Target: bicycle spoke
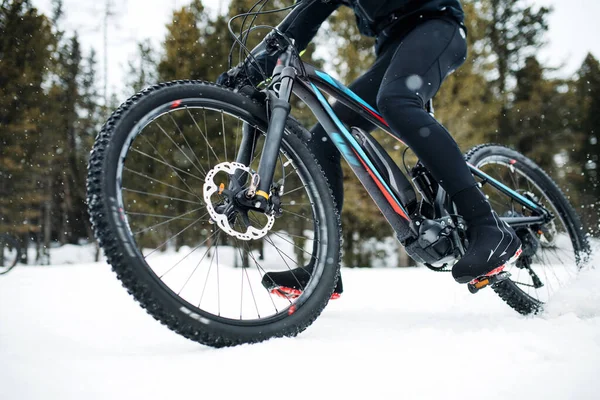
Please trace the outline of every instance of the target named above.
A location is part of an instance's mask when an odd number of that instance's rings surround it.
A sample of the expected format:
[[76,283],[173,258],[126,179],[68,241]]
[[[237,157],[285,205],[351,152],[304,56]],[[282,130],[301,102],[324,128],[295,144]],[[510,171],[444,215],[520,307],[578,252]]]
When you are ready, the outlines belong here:
[[[280,252],[278,247],[273,244],[273,242],[268,243],[272,245],[279,254],[279,255],[290,271],[292,270],[283,257]],[[249,251],[248,253],[252,258],[258,267],[260,265],[256,260],[252,254],[253,253]],[[261,265],[261,267],[262,271],[266,274],[267,273]],[[277,283],[276,282],[271,279],[272,284],[273,283]],[[265,237],[265,240],[268,240],[268,237]],[[300,282],[297,283],[300,284]]]
[[[161,279],[163,277],[169,272],[179,265],[193,253],[199,248],[207,241],[209,240],[208,237],[205,241],[200,244],[196,246],[186,255],[170,268],[168,271],[161,275]],[[178,296],[180,294],[183,289],[183,286],[182,289],[178,292]],[[193,271],[191,276],[190,274],[190,279],[193,274]],[[184,288],[186,283],[187,285],[187,280],[184,286]],[[214,234],[210,236],[214,236]],[[189,282],[189,277],[188,280]]]
[[[244,319],[243,318],[243,306],[244,286],[244,274],[242,270],[241,279],[240,300],[240,320]],[[239,248],[237,248],[237,249],[240,254],[240,261],[242,264],[240,269],[243,270],[246,268],[244,264],[244,258]],[[236,246],[237,244],[237,238],[236,240]]]
[[251,154],[251,160],[249,164],[249,166],[251,166],[255,160],[260,160],[262,153],[264,149],[264,146],[261,147],[261,150],[260,150],[258,155],[255,155],[256,146],[258,143],[259,138],[258,140],[254,140],[253,146]]
[[307,187],[304,185],[302,186],[301,186],[286,192],[284,192],[283,196],[280,197],[282,197],[286,195],[288,195],[298,190],[304,189]]
[[215,248],[216,257],[217,275],[217,287],[218,307],[218,313],[219,317],[221,315],[220,296],[220,280],[219,265],[219,261],[218,244]]
[[286,253],[282,251],[273,243],[272,239],[268,237],[268,234],[265,238],[267,243],[271,244],[279,254],[286,264],[290,270],[292,270],[291,269],[283,257],[283,256],[287,257],[290,261],[299,267],[304,269],[304,266],[299,264],[299,263]]
[[157,122],[156,124],[163,133],[179,151],[192,165],[201,175],[205,176],[206,172],[201,171],[197,165],[193,162],[185,152],[172,138],[163,128],[160,123]]
[[[159,218],[167,219],[172,218],[176,218],[176,216],[167,215],[169,216],[156,214],[147,213],[131,212],[126,212],[127,216],[143,216]],[[195,219],[191,218],[179,218],[182,220],[187,220],[192,221]]]
[[[277,236],[286,242],[293,245],[296,248],[303,252],[312,256],[312,253],[309,252],[301,248],[294,243],[288,240],[275,232],[270,232],[270,234],[273,234]],[[317,260],[318,262],[318,258],[314,258]]]
[[235,156],[234,160],[237,162],[239,153],[239,149],[240,150],[238,145],[239,141],[239,133],[240,129],[241,121],[242,120],[238,119],[238,123],[237,128],[235,131]]
[[[200,210],[204,208],[197,208],[197,209],[189,211],[181,215],[156,224],[138,231],[134,232],[133,235],[135,236],[142,233],[160,226],[164,225],[173,221],[178,220],[183,216],[188,215],[195,212]],[[199,218],[202,218],[207,215],[208,215],[208,212],[202,216]]]
[[125,191],[140,194],[149,195],[147,196],[162,198],[170,200],[174,200],[198,205],[203,205],[203,203],[184,199],[166,195],[163,195],[147,192],[131,189],[124,187],[123,186],[122,191]]
[[203,214],[203,216],[199,218],[190,224],[173,236],[164,242],[148,254],[144,256],[144,259],[146,259],[151,255],[164,246],[171,240],[179,236],[180,235],[192,226],[201,220],[204,216]]
[[[260,314],[252,286],[251,280],[248,274],[248,268],[245,268],[242,264],[241,273],[241,287],[240,310],[240,321],[243,317],[243,310],[244,274],[248,283],[253,300],[258,318],[261,318]],[[244,258],[242,254],[241,249],[236,245],[242,263]],[[276,312],[278,312],[277,308],[271,296],[269,296],[274,307]],[[236,238],[235,241],[238,246],[240,241]],[[263,275],[261,274],[259,269],[257,268],[262,280]]]
[[[137,153],[149,158],[162,164],[167,166],[175,171],[182,173],[203,182],[206,180],[184,170],[178,168],[166,162],[152,156],[146,153],[134,148],[131,148],[131,150]],[[180,176],[176,174],[178,177]]]
[[[238,241],[236,238],[236,241],[241,242],[243,247],[244,245],[247,249],[247,253],[249,256],[254,262],[258,272],[261,277],[261,281],[267,273],[262,266],[258,262],[252,254],[247,243],[244,241]],[[268,297],[270,300],[274,308],[276,313],[280,312],[272,297],[266,288],[263,288],[269,293]],[[288,299],[286,299],[291,306],[292,302]],[[275,284],[275,283],[271,278],[271,282]],[[240,252],[240,256],[241,254],[241,250],[239,250]],[[258,309],[257,312],[258,314]]]
[[[207,155],[208,153],[208,149],[210,149],[217,160],[218,163],[220,163],[219,157],[217,156],[209,142],[207,137],[199,126],[192,114],[186,106],[186,111],[187,111],[194,124],[204,139],[207,145]],[[205,124],[205,130],[207,134],[208,132],[206,124],[206,118],[205,109],[203,109]],[[208,162],[210,166],[210,156],[208,156]]]
[[[273,234],[277,236],[286,242],[293,245],[296,248],[307,254],[311,255],[311,257],[313,256],[312,254],[301,248],[292,242],[291,242],[282,236],[278,234],[275,232],[271,232],[267,235],[271,235]],[[254,218],[250,217],[251,220],[256,223],[260,225],[260,222],[258,221]],[[318,262],[318,258],[316,257],[315,258]],[[293,258],[292,261],[294,261]]]
[[258,309],[258,305],[256,301],[256,297],[255,297],[250,278],[249,279],[247,268],[243,268],[244,273],[245,273],[253,300],[257,314],[258,318],[260,318],[260,313]]
[[[203,168],[201,163],[196,154],[192,148],[183,132],[179,127],[175,120],[172,116],[170,112],[168,115],[172,121],[183,138],[187,146],[196,160],[198,167],[202,168],[202,172],[205,176],[207,173],[205,169]],[[186,108],[187,111],[187,105],[185,108]]]
[[312,219],[301,215],[284,209],[283,212],[291,214],[300,218],[303,218],[311,222],[314,222],[314,220]]
[[159,180],[151,177],[142,173],[132,170],[128,168],[124,167],[124,170],[132,173],[139,176],[144,177],[150,180],[172,188],[180,191],[187,194],[197,197],[194,193],[185,190],[175,186]]
[[[554,268],[550,268],[550,270],[558,282],[559,283],[559,287],[561,287],[563,286],[561,281],[559,277],[557,276],[555,270],[554,272]],[[545,253],[542,249],[542,252],[541,252],[544,258],[544,263],[550,266],[552,265],[549,260],[546,261]]]
[[224,119],[223,110],[221,110],[221,116],[222,128],[222,132],[224,147],[225,160],[228,160],[227,154],[226,137],[225,126]]
[[548,278],[547,274],[546,269],[542,267],[542,268],[546,282],[545,284],[548,298],[550,298],[550,289],[552,289],[552,285],[550,280]]
[[[196,270],[210,249],[210,246],[205,253],[201,258],[194,270],[193,269],[192,273],[188,278],[178,293],[178,295],[179,295]],[[197,246],[198,249],[200,247],[208,241],[218,233],[218,231],[216,231],[206,239]],[[177,266],[177,264],[173,266],[168,270],[162,274],[159,278],[163,278]]]
[[[215,252],[212,253],[210,264],[207,273],[200,300],[198,304],[198,308],[201,308],[201,304],[203,299],[207,283],[208,283],[208,278],[209,278],[213,263],[215,255]],[[220,233],[223,231],[219,231],[219,233],[215,241],[215,247],[218,246],[218,242],[220,238]]]
[[[304,236],[292,234],[286,231],[282,231],[287,235],[296,238],[310,240],[314,240],[316,239],[312,238]],[[270,232],[273,233],[275,232]],[[318,244],[318,239],[317,242]]]
[[288,178],[292,173],[297,172],[297,170],[293,164],[291,164],[292,166],[292,171],[289,172],[285,175],[284,180]]
[[[175,174],[187,188],[190,192],[194,193],[197,198],[202,201],[202,200],[199,195],[195,194],[194,190],[190,187],[187,183],[176,171],[175,167],[167,163],[172,169]],[[166,163],[165,159],[152,143],[150,143],[146,138],[147,143],[152,147],[157,155]]]

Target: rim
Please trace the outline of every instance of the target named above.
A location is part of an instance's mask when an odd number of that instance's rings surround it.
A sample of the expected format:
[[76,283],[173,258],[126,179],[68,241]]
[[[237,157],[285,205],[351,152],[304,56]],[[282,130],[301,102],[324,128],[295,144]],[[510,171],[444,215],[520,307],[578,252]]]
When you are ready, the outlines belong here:
[[[531,228],[520,228],[516,230],[523,244],[523,254],[515,264],[505,270],[511,274],[510,280],[525,294],[538,303],[546,303],[556,292],[574,279],[580,268],[577,259],[578,250],[575,246],[576,240],[571,237],[570,229],[559,209],[550,199],[539,185],[522,169],[508,157],[502,156],[489,156],[477,164],[477,168],[522,194],[535,200],[552,212],[555,218],[535,231]],[[531,210],[527,209],[499,191],[489,185],[483,185],[483,190],[495,211],[501,216],[531,216]]]
[[[306,301],[314,290],[324,265],[321,255],[326,254],[325,225],[317,222],[325,218],[323,207],[306,168],[297,164],[298,157],[284,139],[273,182],[284,182],[284,193],[281,197],[283,212],[267,235],[260,240],[244,241],[228,235],[215,224],[211,224],[207,205],[203,198],[203,188],[205,175],[218,163],[235,161],[242,136],[243,123],[247,122],[259,135],[252,152],[251,169],[256,170],[264,142],[264,133],[242,109],[212,100],[189,99],[161,106],[149,112],[129,133],[122,150],[117,169],[117,199],[123,219],[128,229],[127,237],[134,246],[137,258],[172,296],[201,317],[233,324],[262,324],[291,315],[297,306]],[[281,298],[270,293],[260,282],[267,272],[286,271],[307,265],[310,259],[316,260],[311,278],[303,285],[304,293],[296,299]],[[248,212],[250,224],[259,228],[266,218],[264,214]],[[234,178],[220,171],[213,179],[226,185]],[[227,201],[221,193],[210,196],[214,206]],[[232,227],[239,227],[241,218],[235,218]],[[240,180],[245,183],[249,178],[246,173]]]

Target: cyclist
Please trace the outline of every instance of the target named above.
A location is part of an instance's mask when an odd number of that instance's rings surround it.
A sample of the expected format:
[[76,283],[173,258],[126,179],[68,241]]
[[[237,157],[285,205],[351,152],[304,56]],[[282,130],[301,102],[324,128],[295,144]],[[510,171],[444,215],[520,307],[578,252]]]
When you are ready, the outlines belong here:
[[[447,130],[426,111],[424,106],[438,91],[445,78],[465,62],[467,53],[466,34],[463,10],[459,0],[299,0],[297,7],[276,27],[291,38],[299,51],[303,50],[315,36],[322,23],[341,5],[353,8],[360,33],[376,38],[376,61],[367,71],[348,87],[379,111],[391,128],[394,134],[411,148],[449,195],[467,224],[468,247],[464,256],[453,266],[452,275],[458,283],[468,283],[483,276],[497,274],[520,253],[521,243],[514,230],[500,220],[479,188],[470,172],[458,146]],[[343,204],[343,184],[339,153],[320,124],[310,130],[313,136],[309,145],[327,176],[340,212]],[[308,279],[311,265],[290,271],[267,273],[262,282],[267,288],[289,296],[297,296]],[[254,64],[247,59],[245,67],[239,66],[221,75],[217,82],[226,86],[238,86],[258,83],[264,79]],[[372,131],[374,127],[339,102],[332,107],[344,124]],[[278,56],[267,54],[265,40],[251,52],[266,74],[270,77]],[[343,291],[341,276],[333,297],[338,297]]]

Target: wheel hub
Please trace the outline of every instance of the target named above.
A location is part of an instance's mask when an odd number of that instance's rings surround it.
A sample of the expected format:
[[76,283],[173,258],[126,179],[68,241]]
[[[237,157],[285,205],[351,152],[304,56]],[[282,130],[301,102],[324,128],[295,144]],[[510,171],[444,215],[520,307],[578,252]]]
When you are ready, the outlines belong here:
[[[212,221],[221,229],[229,235],[244,241],[257,240],[266,236],[274,224],[275,218],[273,215],[263,214],[267,219],[262,228],[258,228],[251,225],[248,215],[250,209],[239,204],[235,199],[236,195],[245,189],[241,188],[237,190],[225,190],[226,184],[221,181],[218,185],[214,179],[220,172],[228,174],[230,182],[234,182],[233,186],[237,186],[235,180],[236,172],[242,171],[242,173],[251,174],[250,168],[242,164],[234,162],[225,162],[217,165],[209,171],[206,176],[203,188],[203,197],[209,214]],[[241,216],[242,221],[245,226],[245,231],[241,231],[234,228],[234,226],[238,216]],[[224,195],[226,198],[224,202],[214,204],[212,199],[215,194]]]

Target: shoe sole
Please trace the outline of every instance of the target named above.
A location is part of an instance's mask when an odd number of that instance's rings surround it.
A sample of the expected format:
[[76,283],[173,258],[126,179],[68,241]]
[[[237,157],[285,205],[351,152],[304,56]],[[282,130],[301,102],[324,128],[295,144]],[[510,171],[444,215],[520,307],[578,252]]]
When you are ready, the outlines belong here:
[[521,255],[522,253],[522,247],[520,246],[513,256],[502,265],[494,269],[483,276],[481,276],[470,281],[469,284],[474,285],[484,278],[491,277],[500,273],[508,266],[515,263]]
[[[281,286],[270,290],[270,294],[276,295],[282,298],[290,300],[294,300],[298,298],[302,293],[300,290]],[[341,295],[340,293],[333,293],[330,299],[333,300],[339,299]]]

